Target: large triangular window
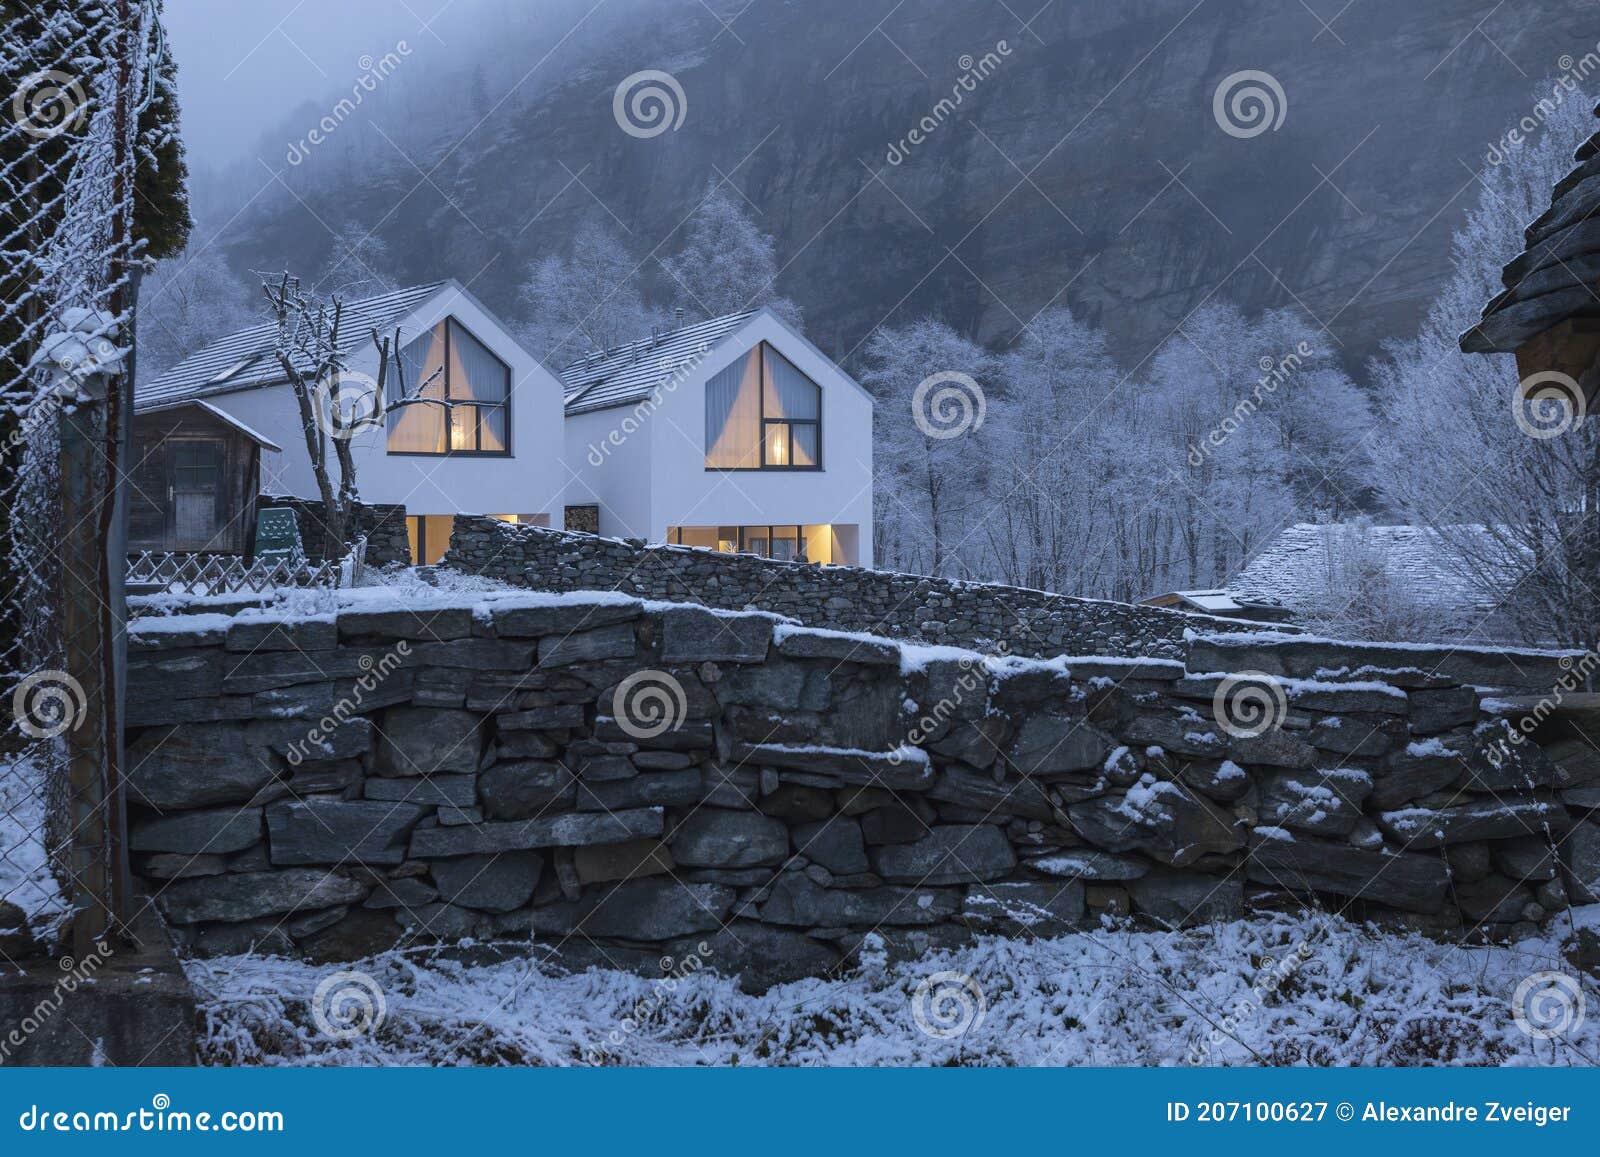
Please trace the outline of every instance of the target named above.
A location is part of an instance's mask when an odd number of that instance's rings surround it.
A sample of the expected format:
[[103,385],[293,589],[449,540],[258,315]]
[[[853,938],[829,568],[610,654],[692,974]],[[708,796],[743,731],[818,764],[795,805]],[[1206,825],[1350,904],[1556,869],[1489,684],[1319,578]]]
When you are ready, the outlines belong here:
[[386,387],[391,408],[388,417],[388,451],[392,454],[462,454],[505,455],[510,453],[509,399],[510,368],[452,317],[441,322],[402,348],[399,359],[406,393],[449,404],[393,405],[401,399],[401,378],[392,377]]
[[818,470],[822,467],[821,392],[819,386],[767,343],[762,343],[707,381],[705,413],[706,433],[705,467],[720,470]]

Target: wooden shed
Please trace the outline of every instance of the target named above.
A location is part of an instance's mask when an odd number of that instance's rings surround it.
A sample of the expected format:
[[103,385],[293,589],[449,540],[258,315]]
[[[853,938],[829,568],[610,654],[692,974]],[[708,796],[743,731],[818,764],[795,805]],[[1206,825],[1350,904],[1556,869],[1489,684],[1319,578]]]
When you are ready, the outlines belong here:
[[202,399],[137,410],[134,417],[128,544],[130,551],[198,552],[243,554],[250,550],[260,478],[260,449],[281,450],[275,443]]

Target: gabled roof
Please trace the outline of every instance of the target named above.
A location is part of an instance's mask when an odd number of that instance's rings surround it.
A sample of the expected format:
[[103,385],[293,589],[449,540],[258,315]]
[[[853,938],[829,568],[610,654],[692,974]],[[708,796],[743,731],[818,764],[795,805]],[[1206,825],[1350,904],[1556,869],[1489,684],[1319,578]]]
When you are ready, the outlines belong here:
[[1576,168],[1554,186],[1550,208],[1525,229],[1525,251],[1503,268],[1502,282],[1506,288],[1486,305],[1481,320],[1460,337],[1461,350],[1476,353],[1513,352],[1527,341],[1565,321],[1576,318],[1600,318],[1600,296],[1590,287],[1600,280],[1600,133],[1596,133],[1575,151]]
[[[1484,615],[1496,607],[1468,577],[1449,565],[1450,553],[1433,528],[1409,525],[1369,525],[1357,523],[1301,524],[1290,526],[1260,552],[1227,584],[1238,598],[1253,601],[1276,601],[1296,611],[1317,612],[1342,609],[1358,592],[1343,588],[1338,556],[1341,549],[1359,549],[1373,566],[1381,565],[1387,578],[1416,602],[1460,615]],[[1487,535],[1487,528],[1473,528]]]
[[194,408],[232,428],[267,450],[282,452],[281,446],[225,410],[201,399],[175,401],[154,405],[138,407],[137,413],[141,415],[164,412],[177,409]]
[[562,370],[566,415],[570,415],[643,401],[685,367],[701,360],[716,346],[762,311],[753,309],[716,317],[604,351],[597,351],[576,360]]
[[[179,401],[274,384],[285,380],[274,353],[277,327],[273,321],[221,337],[150,381],[135,383],[135,409],[142,411]],[[386,332],[450,283],[440,280],[345,303],[341,323],[341,348],[348,353],[370,342],[373,328]]]

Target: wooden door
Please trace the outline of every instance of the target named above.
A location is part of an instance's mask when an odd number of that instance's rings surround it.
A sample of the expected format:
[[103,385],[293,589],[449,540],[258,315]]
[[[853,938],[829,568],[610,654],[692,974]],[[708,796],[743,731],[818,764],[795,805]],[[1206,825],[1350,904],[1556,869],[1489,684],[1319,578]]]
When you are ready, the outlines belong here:
[[166,448],[166,458],[168,505],[168,550],[197,551],[215,548],[215,541],[222,528],[221,514],[224,480],[225,444],[221,439],[188,439],[169,439]]

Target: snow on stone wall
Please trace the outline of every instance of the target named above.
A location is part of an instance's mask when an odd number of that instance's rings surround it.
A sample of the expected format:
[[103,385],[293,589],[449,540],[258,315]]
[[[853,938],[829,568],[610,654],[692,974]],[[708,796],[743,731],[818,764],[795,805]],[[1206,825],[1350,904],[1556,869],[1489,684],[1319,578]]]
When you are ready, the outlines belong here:
[[[1600,900],[1600,764],[1587,746],[1510,742],[1511,699],[1484,697],[1484,676],[1515,670],[1517,692],[1556,686],[1564,670],[1556,655],[1458,652],[1455,668],[1423,650],[1265,636],[1192,638],[1185,662],[1144,658],[1020,659],[802,627],[775,616],[642,601],[619,593],[438,593],[423,601],[356,589],[309,618],[268,610],[144,619],[131,630],[128,754],[133,864],[183,945],[199,955],[256,950],[342,960],[416,940],[529,940],[568,963],[656,968],[661,957],[700,956],[753,987],[835,968],[875,933],[894,954],[961,943],[982,932],[1048,936],[1115,913],[1173,926],[1316,898],[1332,910],[1459,938],[1476,924],[1489,936],[1517,938],[1572,900]],[[1244,659],[1277,678],[1215,674],[1222,658]]]
[[695,602],[730,610],[760,609],[797,617],[812,625],[852,631],[870,631],[904,639],[982,647],[1004,640],[1014,655],[1120,654],[1176,657],[1182,653],[1185,630],[1252,631],[1265,626],[1138,605],[1077,598],[997,584],[956,581],[848,566],[820,566],[544,529],[470,515],[456,515],[446,566],[546,591],[621,590],[646,598]]

